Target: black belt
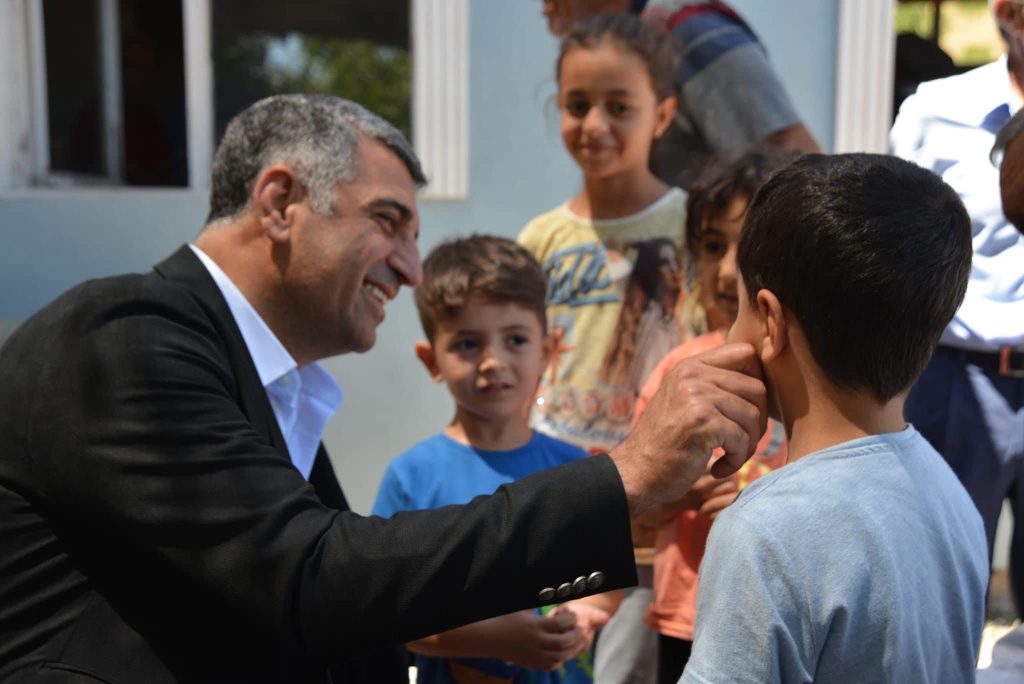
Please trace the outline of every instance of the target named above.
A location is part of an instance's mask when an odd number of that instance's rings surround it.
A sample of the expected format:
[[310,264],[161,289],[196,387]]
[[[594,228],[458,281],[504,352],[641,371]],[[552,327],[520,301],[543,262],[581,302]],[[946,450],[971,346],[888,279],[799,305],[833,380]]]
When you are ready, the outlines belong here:
[[1004,345],[997,351],[991,351],[987,352],[970,350],[964,350],[946,346],[939,346],[937,350],[953,356],[964,362],[974,365],[992,374],[1008,377],[1024,378],[1024,349]]

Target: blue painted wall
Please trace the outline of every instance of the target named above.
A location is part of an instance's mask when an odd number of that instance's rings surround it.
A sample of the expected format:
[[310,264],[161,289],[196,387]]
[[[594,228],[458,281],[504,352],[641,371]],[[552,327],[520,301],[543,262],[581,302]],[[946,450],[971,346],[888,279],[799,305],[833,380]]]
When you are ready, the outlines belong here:
[[824,148],[831,149],[834,136],[834,114],[838,11],[838,0],[728,0],[731,5],[744,16],[766,46],[772,62],[777,68],[798,110]]
[[[472,0],[470,23],[470,195],[466,201],[422,201],[422,246],[425,252],[445,236],[487,231],[513,237],[528,219],[566,199],[579,186],[576,170],[562,149],[553,105],[555,44],[540,16],[540,3],[517,0]],[[205,194],[191,191],[34,191],[0,196],[0,334],[14,322],[24,319],[65,289],[82,280],[127,271],[143,271],[197,233],[205,215]],[[386,462],[412,443],[440,429],[452,415],[451,401],[444,389],[431,382],[412,354],[412,344],[421,336],[408,292],[391,305],[372,352],[328,360],[325,365],[338,377],[346,391],[346,402],[328,427],[325,439],[354,510],[368,512]],[[734,0],[734,4],[760,34],[803,116],[825,146],[832,144],[837,0]]]

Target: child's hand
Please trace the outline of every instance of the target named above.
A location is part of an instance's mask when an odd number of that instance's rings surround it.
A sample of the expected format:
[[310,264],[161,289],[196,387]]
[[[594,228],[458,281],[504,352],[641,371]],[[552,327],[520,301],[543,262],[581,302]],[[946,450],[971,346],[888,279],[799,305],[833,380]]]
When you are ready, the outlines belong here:
[[696,510],[713,519],[733,502],[739,493],[739,487],[735,477],[730,477],[726,479],[718,479],[708,473],[697,480],[691,492],[697,500]]
[[687,510],[694,510],[713,518],[735,500],[739,492],[739,487],[735,474],[725,479],[721,479],[711,474],[711,467],[713,462],[710,462],[702,476],[697,479],[691,489],[674,505],[663,507],[659,510],[661,525],[672,521],[678,513]]
[[499,658],[529,669],[547,671],[552,671],[587,648],[592,640],[592,635],[587,639],[577,621],[576,612],[557,610],[546,616],[539,615],[534,611],[526,610],[495,618],[496,626],[500,625],[500,633],[494,635],[495,656]]
[[[711,474],[713,461],[708,464],[706,472],[696,481],[691,489],[684,498],[690,510],[695,510],[713,519],[723,510],[734,501],[739,492],[739,487],[736,474],[723,479],[718,478]],[[720,454],[720,450],[716,450],[716,456]]]
[[582,631],[585,641],[584,645],[576,655],[589,649],[592,645],[597,629],[601,628],[610,620],[611,616],[607,611],[583,601],[572,601],[561,605],[552,612],[549,617],[560,613],[571,612],[576,616],[576,623]]
[[657,505],[671,505],[679,500],[705,472],[712,450],[722,447],[723,455],[714,462],[711,471],[715,476],[726,477],[736,472],[753,453],[766,428],[767,414],[767,391],[759,376],[760,362],[752,345],[743,343],[729,344],[679,362],[668,375],[627,438],[609,453],[621,476],[632,518]]

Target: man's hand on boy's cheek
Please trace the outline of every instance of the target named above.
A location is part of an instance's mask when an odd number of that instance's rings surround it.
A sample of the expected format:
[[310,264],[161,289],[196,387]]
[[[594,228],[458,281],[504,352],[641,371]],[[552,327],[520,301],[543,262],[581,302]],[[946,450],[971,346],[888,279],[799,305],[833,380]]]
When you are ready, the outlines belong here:
[[732,474],[751,456],[766,426],[766,394],[754,348],[747,344],[730,344],[680,362],[669,374],[626,440],[610,452],[622,479],[629,503],[631,516],[635,516],[655,506],[678,502],[704,473],[713,449],[721,447],[725,453],[710,470],[718,478]]

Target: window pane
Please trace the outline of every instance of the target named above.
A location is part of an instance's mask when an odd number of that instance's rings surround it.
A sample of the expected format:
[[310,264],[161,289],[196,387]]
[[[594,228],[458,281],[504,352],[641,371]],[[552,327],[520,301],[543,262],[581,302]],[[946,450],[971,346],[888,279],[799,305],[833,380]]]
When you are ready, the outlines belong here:
[[120,0],[121,60],[124,137],[124,181],[130,185],[186,186],[188,178],[182,8],[181,0]]
[[104,175],[102,129],[101,73],[99,41],[99,0],[43,0],[45,53],[49,118],[49,144],[52,169],[94,175]]
[[216,125],[218,140],[230,118],[253,102],[272,94],[290,92],[333,94],[357,101],[391,121],[408,136],[411,128],[411,68],[409,38],[409,0],[377,0],[371,3],[354,0],[313,0],[285,5],[276,0],[218,0],[212,4]]
[[[100,179],[117,180],[117,170],[108,167],[108,159],[121,161],[120,180],[129,185],[187,186],[187,157],[182,12],[180,0],[119,0],[106,6],[118,15],[112,18],[113,45],[102,45],[102,7],[99,0],[44,0],[43,9],[49,119],[50,169]],[[104,117],[104,105],[115,107],[116,115]],[[119,98],[103,97],[117,91]]]

